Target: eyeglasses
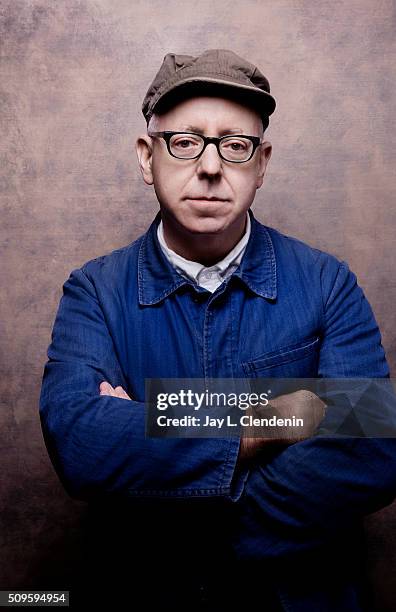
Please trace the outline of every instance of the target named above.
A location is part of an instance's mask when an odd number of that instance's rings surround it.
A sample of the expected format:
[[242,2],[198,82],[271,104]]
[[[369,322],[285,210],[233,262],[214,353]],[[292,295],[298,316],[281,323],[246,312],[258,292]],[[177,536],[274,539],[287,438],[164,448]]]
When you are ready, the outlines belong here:
[[250,160],[258,146],[262,143],[259,137],[255,136],[239,135],[228,135],[220,137],[209,137],[194,133],[186,132],[160,131],[162,132],[149,132],[148,136],[159,137],[165,140],[169,154],[175,158],[191,160],[200,157],[208,144],[215,144],[220,157],[224,160],[235,163],[242,163]]

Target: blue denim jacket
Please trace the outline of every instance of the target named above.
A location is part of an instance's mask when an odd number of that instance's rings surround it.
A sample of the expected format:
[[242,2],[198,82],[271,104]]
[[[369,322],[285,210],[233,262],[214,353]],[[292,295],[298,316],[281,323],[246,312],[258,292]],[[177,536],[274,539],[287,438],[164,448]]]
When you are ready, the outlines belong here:
[[[156,500],[218,499],[232,515],[227,537],[236,559],[261,562],[297,561],[325,550],[338,534],[346,534],[363,516],[391,502],[396,492],[395,447],[393,440],[367,439],[334,440],[318,437],[295,444],[243,471],[237,465],[239,439],[145,439],[144,378],[343,377],[389,377],[389,372],[378,328],[369,304],[347,263],[259,223],[250,210],[252,231],[241,265],[213,294],[178,274],[164,257],[156,235],[160,212],[146,233],[130,245],[90,261],[72,272],[64,285],[45,365],[40,400],[40,415],[47,448],[60,479],[71,496],[85,500],[114,498]],[[279,591],[285,610],[360,610],[353,587],[346,582],[334,607],[330,605],[329,587],[293,586],[285,577],[279,583]],[[99,385],[104,379],[127,390],[133,401],[99,395]]]

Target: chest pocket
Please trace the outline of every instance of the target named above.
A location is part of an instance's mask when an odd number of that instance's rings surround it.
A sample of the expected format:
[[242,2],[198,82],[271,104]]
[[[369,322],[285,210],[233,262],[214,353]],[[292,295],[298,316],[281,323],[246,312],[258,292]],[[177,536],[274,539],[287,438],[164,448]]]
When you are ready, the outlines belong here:
[[317,377],[318,371],[318,362],[320,341],[319,337],[311,337],[310,339],[293,345],[289,345],[272,352],[266,353],[252,360],[241,363],[245,375],[249,377],[262,377],[268,378],[273,377],[296,378],[312,378]]

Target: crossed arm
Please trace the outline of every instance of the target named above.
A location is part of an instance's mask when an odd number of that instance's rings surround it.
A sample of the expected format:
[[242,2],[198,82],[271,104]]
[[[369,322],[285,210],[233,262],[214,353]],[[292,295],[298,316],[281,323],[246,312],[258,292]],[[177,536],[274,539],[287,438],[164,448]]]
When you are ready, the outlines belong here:
[[[255,462],[242,468],[237,458],[245,455],[238,439],[145,439],[144,404],[129,397],[125,390],[126,382],[114,352],[114,347],[93,284],[82,270],[72,273],[65,285],[54,328],[40,396],[40,413],[45,441],[54,466],[66,489],[73,497],[84,499],[116,493],[127,496],[174,497],[224,497],[241,509],[239,528],[246,536],[239,540],[240,555],[274,558],[316,546],[333,535],[338,528],[347,526],[357,518],[391,503],[396,493],[396,439],[361,439],[333,440],[319,436],[288,445],[269,462]],[[326,299],[328,329],[322,345],[320,376],[338,376],[334,356],[345,342],[346,330],[351,347],[348,353],[348,370],[343,370],[344,375],[387,376],[387,369],[379,339],[379,333],[370,309],[354,279],[345,268],[340,270]],[[349,317],[341,319],[346,310]]]
[[[272,400],[271,405],[280,417],[286,419],[294,415],[303,421],[303,426],[298,428],[289,427],[277,428],[276,438],[272,436],[264,437],[258,437],[241,436],[238,458],[239,463],[254,460],[263,448],[279,446],[287,446],[308,438],[314,434],[325,414],[325,405],[313,392],[297,391]],[[100,395],[106,395],[128,400],[133,400],[121,386],[114,387],[107,381],[102,381],[99,387]],[[249,408],[246,414],[250,413],[254,414],[254,408]]]

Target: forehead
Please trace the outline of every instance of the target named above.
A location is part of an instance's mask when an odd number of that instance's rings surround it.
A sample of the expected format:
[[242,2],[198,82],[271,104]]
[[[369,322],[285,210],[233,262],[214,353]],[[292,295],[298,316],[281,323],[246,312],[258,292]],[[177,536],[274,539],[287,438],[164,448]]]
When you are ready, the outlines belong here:
[[213,134],[231,130],[254,135],[261,128],[261,118],[256,111],[233,100],[226,98],[214,96],[201,96],[190,97],[174,105],[164,113],[158,116],[159,130],[183,130],[205,132]]

